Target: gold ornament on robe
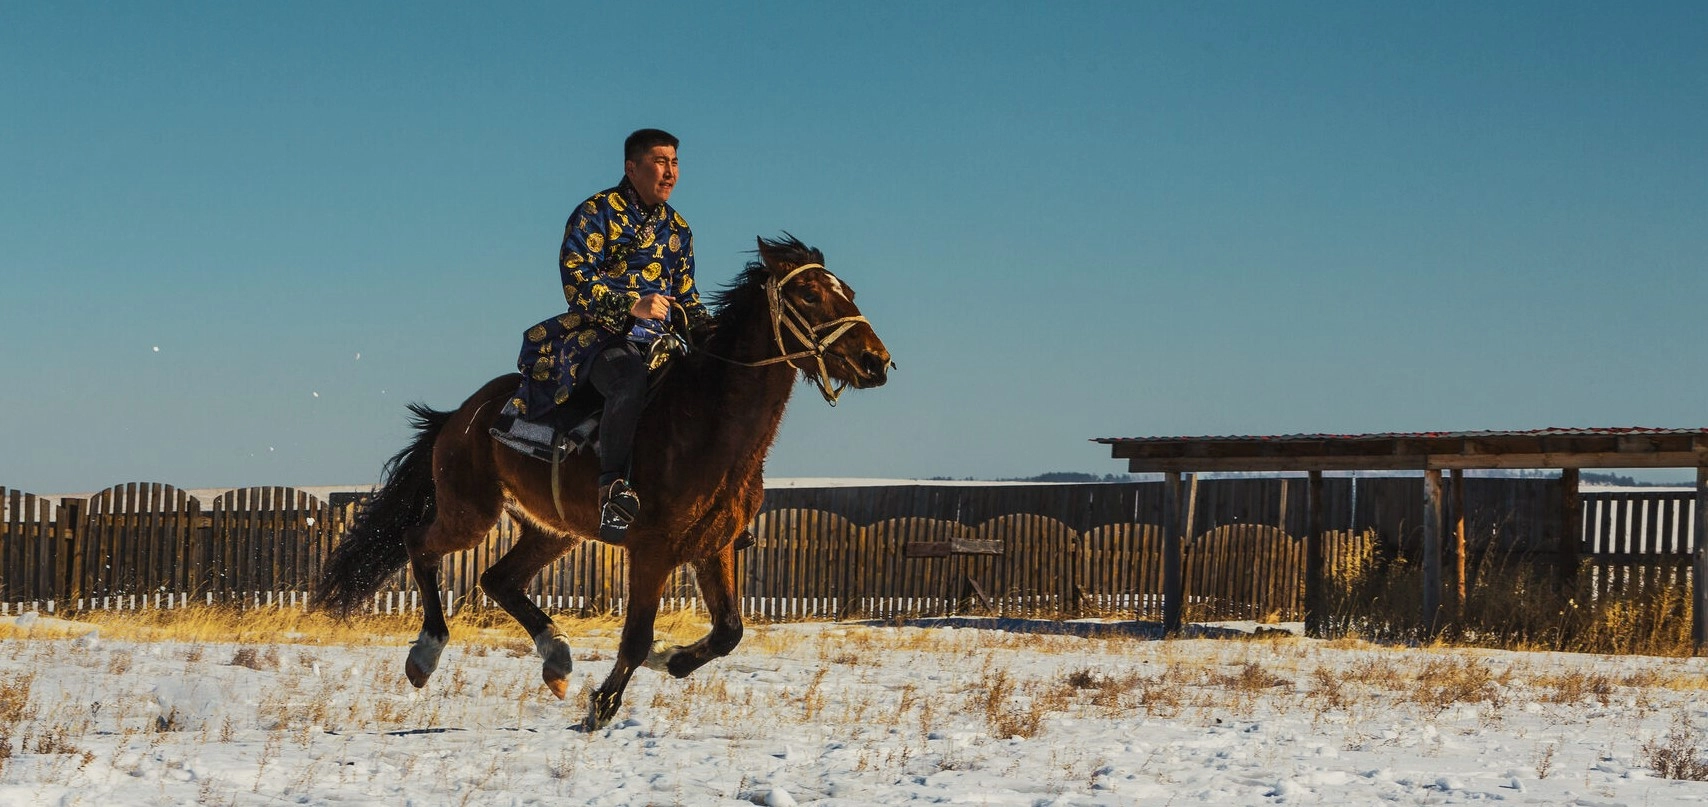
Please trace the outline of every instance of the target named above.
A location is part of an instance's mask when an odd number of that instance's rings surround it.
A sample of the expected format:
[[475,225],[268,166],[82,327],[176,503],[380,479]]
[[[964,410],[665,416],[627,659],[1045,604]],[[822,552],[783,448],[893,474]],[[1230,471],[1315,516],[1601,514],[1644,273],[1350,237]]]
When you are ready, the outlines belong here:
[[542,325],[535,325],[527,331],[526,335],[529,341],[538,343],[547,338],[547,329]]
[[591,254],[596,255],[601,253],[604,245],[604,236],[600,233],[594,232],[587,235],[587,243],[588,249]]
[[688,294],[694,285],[692,276],[683,275],[677,282],[676,294],[680,296]]
[[651,262],[642,270],[642,277],[648,282],[656,282],[662,274],[662,267],[660,263],[656,262]]
[[566,330],[573,330],[581,326],[582,322],[582,318],[579,314],[571,313],[567,313],[558,317],[557,320],[562,327]]
[[620,192],[614,191],[607,196],[607,200],[613,210],[621,212],[626,211],[626,204]]
[[670,252],[674,253],[680,250],[680,240],[677,234],[672,233],[667,242],[668,248]]
[[622,229],[618,222],[614,220],[609,222],[606,236],[607,240],[613,243],[619,239],[622,233]]
[[655,233],[650,229],[644,232],[638,245],[638,249],[646,249],[652,246],[656,239]]
[[578,253],[570,253],[563,259],[563,268],[573,270],[582,265],[586,260],[584,256]]
[[680,213],[673,212],[674,221],[677,226],[686,228],[687,225]]
[[554,363],[551,358],[543,357],[536,361],[532,368],[531,374],[532,379],[536,381],[545,381],[549,379]]

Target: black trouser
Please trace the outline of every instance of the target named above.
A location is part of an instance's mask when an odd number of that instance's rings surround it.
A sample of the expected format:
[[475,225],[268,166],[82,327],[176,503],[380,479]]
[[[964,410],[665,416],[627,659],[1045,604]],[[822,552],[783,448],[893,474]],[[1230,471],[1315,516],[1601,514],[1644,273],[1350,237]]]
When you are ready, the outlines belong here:
[[600,485],[605,485],[614,479],[628,475],[634,437],[647,392],[648,374],[646,362],[638,345],[623,338],[601,351],[590,363],[588,380],[604,398],[603,414],[600,421],[598,442],[601,468]]

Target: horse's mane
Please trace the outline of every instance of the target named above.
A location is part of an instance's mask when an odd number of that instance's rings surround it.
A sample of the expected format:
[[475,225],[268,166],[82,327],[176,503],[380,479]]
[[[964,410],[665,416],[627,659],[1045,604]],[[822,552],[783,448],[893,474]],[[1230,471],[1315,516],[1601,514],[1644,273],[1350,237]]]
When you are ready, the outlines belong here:
[[[711,307],[720,324],[744,317],[747,308],[761,300],[763,285],[769,274],[769,267],[761,258],[747,263],[743,272],[727,285],[711,295]],[[765,249],[786,262],[797,265],[809,263],[823,263],[824,259],[822,252],[805,244],[786,231],[780,239],[760,239]]]

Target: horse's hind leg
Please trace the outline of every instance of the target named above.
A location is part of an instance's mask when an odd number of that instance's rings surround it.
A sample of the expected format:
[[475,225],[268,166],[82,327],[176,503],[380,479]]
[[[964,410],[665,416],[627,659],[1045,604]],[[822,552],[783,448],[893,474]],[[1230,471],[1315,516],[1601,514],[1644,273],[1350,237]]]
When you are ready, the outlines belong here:
[[410,683],[417,688],[424,686],[435,669],[449,637],[438,581],[443,555],[472,548],[482,542],[498,517],[496,496],[489,508],[463,501],[453,510],[441,502],[435,520],[424,529],[412,530],[406,538],[413,575],[421,594],[424,614],[422,628],[408,655],[405,671]]
[[713,659],[728,655],[739,643],[744,632],[734,577],[734,549],[731,543],[711,556],[695,564],[698,585],[711,619],[711,628],[708,634],[692,644],[684,646],[655,646],[646,663],[647,667],[667,672],[674,677],[684,677]]
[[481,575],[482,590],[517,620],[533,640],[542,660],[542,676],[547,687],[559,699],[566,697],[569,675],[572,669],[572,654],[568,639],[548,615],[525,594],[526,586],[542,568],[578,544],[580,539],[572,536],[558,537],[549,534],[524,520],[520,520],[520,534],[516,544]]

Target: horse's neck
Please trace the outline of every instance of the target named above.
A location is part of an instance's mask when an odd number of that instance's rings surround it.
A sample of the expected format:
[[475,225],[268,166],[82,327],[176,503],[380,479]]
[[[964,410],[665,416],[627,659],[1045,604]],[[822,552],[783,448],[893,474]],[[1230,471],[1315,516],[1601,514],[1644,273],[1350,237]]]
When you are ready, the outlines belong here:
[[[796,380],[796,371],[784,362],[751,368],[705,356],[695,390],[690,395],[694,423],[704,424],[699,435],[713,460],[723,462],[736,477],[758,473],[778,431]],[[759,323],[748,323],[706,348],[708,352],[737,361],[758,362],[778,355],[768,317]]]

